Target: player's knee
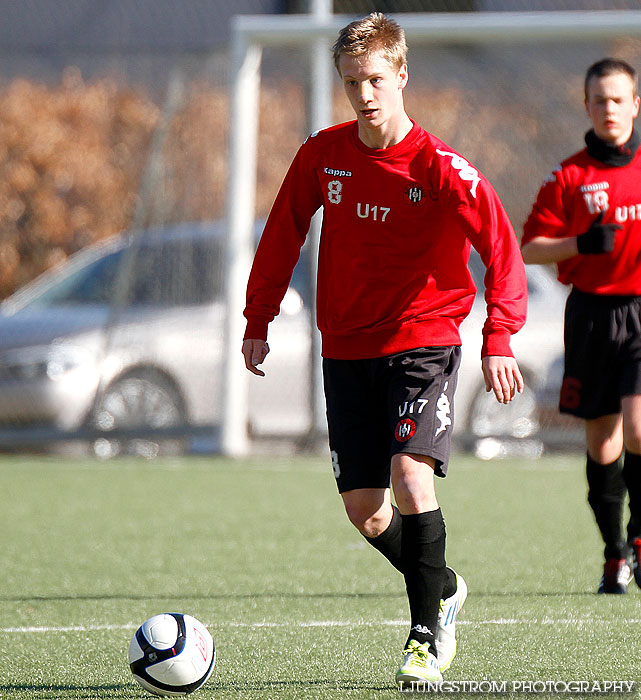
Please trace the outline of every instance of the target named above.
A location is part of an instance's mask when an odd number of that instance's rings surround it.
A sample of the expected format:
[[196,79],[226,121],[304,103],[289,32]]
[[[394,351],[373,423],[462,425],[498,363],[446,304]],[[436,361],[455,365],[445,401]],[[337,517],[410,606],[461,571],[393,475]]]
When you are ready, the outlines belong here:
[[623,423],[620,416],[607,416],[600,419],[586,421],[586,445],[589,456],[596,462],[600,464],[610,464],[618,459],[624,447],[624,438]]
[[384,517],[379,510],[373,509],[369,503],[355,501],[345,502],[345,507],[348,518],[353,525],[358,529],[360,533],[367,537],[376,537],[384,531],[389,523],[389,517]]
[[623,440],[617,439],[613,439],[608,435],[593,435],[588,437],[587,442],[587,451],[589,455],[596,463],[603,464],[610,464],[618,459],[623,449]]
[[426,457],[405,454],[395,455],[392,461],[392,483],[397,503],[402,513],[417,513],[432,510],[438,507],[435,490],[434,477],[434,459]]

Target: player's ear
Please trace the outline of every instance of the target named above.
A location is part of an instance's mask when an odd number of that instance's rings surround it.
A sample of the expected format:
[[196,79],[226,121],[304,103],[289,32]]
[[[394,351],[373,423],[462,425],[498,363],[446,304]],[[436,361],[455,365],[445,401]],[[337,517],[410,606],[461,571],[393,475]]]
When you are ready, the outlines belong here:
[[404,89],[408,81],[408,68],[407,64],[403,64],[399,70],[398,74],[399,86],[400,89]]

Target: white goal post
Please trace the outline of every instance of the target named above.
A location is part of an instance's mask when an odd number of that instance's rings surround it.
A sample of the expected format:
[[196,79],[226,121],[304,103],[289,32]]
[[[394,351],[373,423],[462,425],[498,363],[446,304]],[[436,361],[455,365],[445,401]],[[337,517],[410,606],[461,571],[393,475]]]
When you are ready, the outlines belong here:
[[[231,52],[231,99],[228,190],[227,195],[227,239],[225,269],[226,321],[224,347],[222,412],[220,447],[222,453],[231,456],[242,456],[250,450],[247,430],[249,373],[245,369],[240,351],[244,326],[243,312],[247,279],[254,248],[253,235],[255,205],[258,102],[260,85],[262,47],[305,46],[317,51],[320,41],[328,47],[326,63],[330,65],[329,45],[343,26],[354,18],[349,16],[281,15],[255,16],[243,15],[235,17],[232,23]],[[428,13],[392,15],[403,27],[409,42],[461,42],[465,43],[569,40],[641,35],[641,11],[613,11]],[[316,91],[312,97],[311,114],[323,114],[318,105],[331,105],[331,80],[314,81]],[[319,395],[318,379],[311,380],[314,385],[312,391]],[[320,376],[317,363],[311,372],[316,378]],[[330,123],[316,123],[313,128],[322,128]],[[314,413],[320,410],[316,399]],[[321,361],[316,357],[312,365]]]

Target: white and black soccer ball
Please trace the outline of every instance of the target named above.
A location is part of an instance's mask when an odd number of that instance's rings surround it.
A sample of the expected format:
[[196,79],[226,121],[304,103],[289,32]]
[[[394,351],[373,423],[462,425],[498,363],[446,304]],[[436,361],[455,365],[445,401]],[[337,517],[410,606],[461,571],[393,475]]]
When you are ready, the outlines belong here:
[[189,694],[202,686],[213,672],[216,656],[213,638],[205,626],[198,620],[190,615],[178,613],[165,613],[151,617],[139,627],[132,639],[129,648],[129,663],[135,679],[147,690],[156,695],[169,696],[179,696]]

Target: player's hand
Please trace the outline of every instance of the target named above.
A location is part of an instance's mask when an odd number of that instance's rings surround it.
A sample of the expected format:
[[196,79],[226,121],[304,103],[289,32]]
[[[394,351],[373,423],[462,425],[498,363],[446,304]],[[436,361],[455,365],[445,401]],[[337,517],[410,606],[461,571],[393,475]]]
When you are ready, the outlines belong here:
[[509,403],[514,397],[517,392],[521,393],[524,388],[524,381],[516,360],[512,357],[504,356],[487,356],[482,359],[482,368],[487,392],[494,391],[495,397],[500,403],[505,404]]
[[623,227],[619,224],[611,223],[603,224],[602,221],[605,212],[601,211],[585,233],[577,236],[577,247],[579,254],[588,255],[607,253],[612,251],[614,247],[616,232]]
[[257,366],[262,363],[269,352],[269,347],[266,341],[258,339],[248,339],[243,342],[242,351],[245,361],[245,366],[249,371],[258,376],[265,376],[264,371],[260,370]]

